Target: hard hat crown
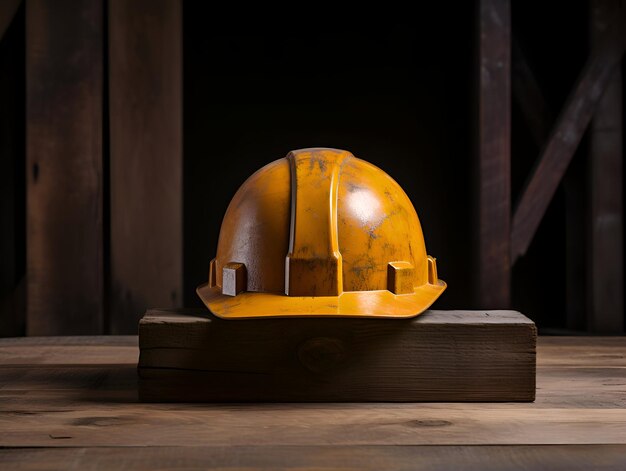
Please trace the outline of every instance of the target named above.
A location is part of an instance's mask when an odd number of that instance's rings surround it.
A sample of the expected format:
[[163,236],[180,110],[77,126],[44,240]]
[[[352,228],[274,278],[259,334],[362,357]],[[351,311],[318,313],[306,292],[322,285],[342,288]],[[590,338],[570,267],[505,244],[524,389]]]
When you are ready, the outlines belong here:
[[[216,258],[211,262],[209,283],[197,290],[209,308],[222,317],[240,317],[308,315],[340,315],[402,317],[416,315],[428,307],[445,288],[445,283],[437,278],[435,259],[427,256],[421,226],[411,201],[398,184],[382,170],[346,151],[320,148],[291,151],[287,157],[270,163],[252,175],[238,190],[227,209],[221,228]],[[375,307],[378,312],[364,312]]]

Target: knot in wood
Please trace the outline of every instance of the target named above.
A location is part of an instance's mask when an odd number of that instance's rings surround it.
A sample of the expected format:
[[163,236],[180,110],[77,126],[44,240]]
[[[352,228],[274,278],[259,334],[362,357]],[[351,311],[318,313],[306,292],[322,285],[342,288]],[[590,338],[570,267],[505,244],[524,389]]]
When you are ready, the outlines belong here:
[[346,354],[346,350],[345,346],[341,340],[335,338],[321,337],[316,337],[306,341],[298,348],[298,357],[303,366],[312,372],[317,373],[329,372],[344,361]]

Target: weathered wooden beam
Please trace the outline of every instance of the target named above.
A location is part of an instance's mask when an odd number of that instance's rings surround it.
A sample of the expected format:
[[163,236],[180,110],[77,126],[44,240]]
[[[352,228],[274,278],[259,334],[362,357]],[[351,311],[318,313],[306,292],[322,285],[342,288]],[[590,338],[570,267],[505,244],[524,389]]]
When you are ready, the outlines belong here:
[[109,6],[110,187],[111,215],[111,266],[110,333],[133,333],[137,331],[137,323],[148,305],[172,307],[181,305],[183,279],[182,202],[182,5],[178,0],[110,0]]
[[27,331],[29,335],[93,334],[102,332],[103,315],[102,134],[103,40],[103,0],[29,0],[26,5],[26,46],[27,192]]
[[619,25],[623,18],[615,18],[600,42],[593,50],[578,79],[552,131],[535,168],[523,191],[513,217],[511,235],[511,256],[513,261],[525,253],[554,194],[588,125],[605,88],[623,53],[624,43],[619,31]]
[[225,320],[215,317],[206,308],[194,311],[149,310],[141,321],[139,329],[140,358],[139,362],[140,398],[147,401],[178,401],[182,402],[295,401],[386,401],[533,401],[535,394],[535,357],[536,329],[534,323],[516,311],[427,311],[414,319],[363,319],[331,318],[263,319],[240,321]]
[[510,303],[510,191],[510,87],[511,29],[509,0],[479,0],[479,107],[478,122],[479,130],[478,153],[478,230],[477,245],[478,274],[477,283],[478,304],[482,308],[507,308]]
[[[608,79],[604,93],[597,106],[591,124],[590,135],[589,182],[589,236],[587,294],[587,326],[590,331],[620,334],[624,332],[623,257],[623,173],[622,169],[623,145],[622,75],[620,67],[616,67]],[[590,38],[592,45],[601,40],[613,18],[620,17],[620,1],[591,0],[591,31]],[[624,23],[620,23],[621,33],[624,34]]]
[[12,21],[16,13],[21,2],[21,0],[3,0],[0,4],[0,42]]

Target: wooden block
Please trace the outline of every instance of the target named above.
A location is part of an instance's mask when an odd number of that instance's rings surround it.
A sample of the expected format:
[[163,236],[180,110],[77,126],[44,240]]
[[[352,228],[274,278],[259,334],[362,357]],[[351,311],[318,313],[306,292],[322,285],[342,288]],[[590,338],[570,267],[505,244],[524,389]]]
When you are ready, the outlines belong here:
[[414,319],[356,319],[340,318],[225,320],[215,317],[207,310],[149,310],[139,323],[139,397],[144,402],[238,402],[257,401],[280,402],[329,402],[352,401],[360,402],[475,401],[533,401],[535,397],[536,329],[533,322],[520,313],[512,311],[428,311]]

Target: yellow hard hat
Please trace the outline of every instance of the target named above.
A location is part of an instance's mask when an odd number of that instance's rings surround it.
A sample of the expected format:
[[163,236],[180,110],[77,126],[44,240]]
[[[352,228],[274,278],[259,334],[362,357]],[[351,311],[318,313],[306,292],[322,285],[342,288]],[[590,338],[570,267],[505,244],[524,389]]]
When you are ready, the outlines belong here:
[[421,226],[411,201],[398,184],[382,170],[346,151],[326,148],[309,148],[290,152],[287,157],[268,164],[249,177],[236,193],[227,210],[221,227],[216,258],[211,261],[209,282],[199,287],[197,293],[208,308],[217,316],[227,319],[270,317],[322,316],[404,318],[416,316],[428,308],[446,288],[445,282],[438,279],[435,259],[427,255]]

